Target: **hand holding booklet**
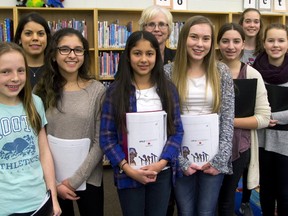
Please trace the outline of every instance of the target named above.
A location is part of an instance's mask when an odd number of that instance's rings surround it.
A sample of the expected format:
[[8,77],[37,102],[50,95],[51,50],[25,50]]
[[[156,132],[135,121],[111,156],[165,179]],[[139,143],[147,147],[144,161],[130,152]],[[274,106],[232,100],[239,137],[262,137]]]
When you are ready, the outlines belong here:
[[[56,181],[61,182],[66,179],[72,176],[84,161],[88,154],[90,146],[90,138],[76,139],[61,139],[53,136],[49,134],[48,136],[48,140],[52,155],[53,155],[55,169]],[[81,186],[75,190],[86,190],[86,182],[83,182]]]
[[127,137],[128,145],[127,143],[128,153],[128,162],[131,167],[138,169],[142,167],[158,161],[162,152],[164,146],[166,142],[167,136],[166,121],[167,123],[166,117],[167,115],[165,111],[153,111],[151,112],[144,112],[126,113],[126,118],[128,134]]
[[199,115],[181,115],[182,122],[184,130],[184,134],[181,149],[182,156],[192,162],[200,166],[204,165],[208,162],[217,154],[219,146],[219,122],[218,115],[214,113],[215,114]]

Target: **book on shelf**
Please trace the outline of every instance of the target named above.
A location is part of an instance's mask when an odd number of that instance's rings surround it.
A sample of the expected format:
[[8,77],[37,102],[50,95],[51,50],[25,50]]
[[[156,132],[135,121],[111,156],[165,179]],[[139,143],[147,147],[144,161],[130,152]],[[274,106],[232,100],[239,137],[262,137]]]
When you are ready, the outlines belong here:
[[13,20],[9,18],[5,18],[0,24],[0,42],[6,41],[4,42],[9,42],[13,41]]
[[135,169],[138,169],[142,167],[153,163],[159,161],[162,151],[167,139],[167,128],[166,130],[167,115],[165,111],[157,111],[153,112],[144,112],[126,113],[126,120],[128,133],[127,136],[127,150],[128,162],[131,167]]
[[172,30],[168,40],[167,39],[166,46],[172,49],[178,48],[177,47],[179,35],[181,30],[184,25],[184,22],[176,21],[178,22],[173,22]]
[[118,69],[118,65],[120,57],[120,53],[121,52],[117,51],[101,52],[103,51],[99,52],[98,60],[99,70],[100,77],[113,77],[116,73]]
[[131,21],[126,24],[128,25],[121,25],[119,24],[119,20],[116,20],[116,21],[109,24],[108,21],[98,21],[98,47],[101,48],[124,48],[126,44],[126,41],[132,32],[132,30],[133,22]]
[[87,40],[87,35],[88,35],[87,31],[87,27],[86,20],[77,20],[74,18],[73,18],[69,20],[63,19],[61,21],[61,19],[49,21],[49,19],[47,22],[52,34],[59,30],[59,29],[66,28],[73,28],[81,32],[81,33]]
[[182,122],[184,130],[184,134],[181,147],[181,153],[183,157],[196,164],[200,166],[204,165],[208,162],[217,154],[219,146],[219,118],[217,114],[213,113],[214,114],[200,115],[181,115]]

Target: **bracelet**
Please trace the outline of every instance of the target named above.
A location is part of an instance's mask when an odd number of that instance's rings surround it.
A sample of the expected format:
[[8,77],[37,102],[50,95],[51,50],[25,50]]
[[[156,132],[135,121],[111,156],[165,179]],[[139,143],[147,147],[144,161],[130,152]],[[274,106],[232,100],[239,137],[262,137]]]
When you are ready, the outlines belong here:
[[125,164],[129,164],[128,163],[125,159],[124,162],[119,165],[120,169],[120,171],[118,172],[123,173],[123,168]]
[[121,166],[120,169],[123,170],[124,165],[128,163],[126,160]]

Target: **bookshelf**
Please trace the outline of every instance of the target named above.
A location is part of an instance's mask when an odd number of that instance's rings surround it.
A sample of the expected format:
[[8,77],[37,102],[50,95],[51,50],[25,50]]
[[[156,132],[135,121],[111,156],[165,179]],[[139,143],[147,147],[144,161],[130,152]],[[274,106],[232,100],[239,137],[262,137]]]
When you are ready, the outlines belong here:
[[11,21],[15,20],[14,19],[14,8],[12,7],[1,7],[0,10],[0,35],[1,39],[0,41],[6,41],[8,36],[8,41],[12,39],[13,37],[13,23],[10,23],[10,29],[9,34],[7,30],[6,31],[6,27],[5,20],[7,19]]
[[[120,27],[128,27],[127,31],[135,31],[139,29],[138,21],[141,15],[142,10],[131,10],[127,9],[123,10],[109,9],[97,9],[97,23],[106,22],[110,25],[117,23]],[[113,75],[117,69],[115,67],[103,68],[103,60],[105,63],[105,59],[103,59],[103,55],[107,54],[112,55],[116,55],[120,56],[122,51],[124,50],[125,43],[121,43],[117,45],[113,46],[103,46],[98,42],[97,64],[98,64],[97,72],[97,79],[102,80],[108,82],[114,80]],[[98,24],[97,33],[97,42],[103,36],[99,32],[100,29]]]
[[[121,26],[126,26],[130,22],[129,27],[134,31],[139,30],[138,21],[141,15],[142,9],[121,9],[99,8],[39,8],[17,7],[13,7],[0,7],[0,24],[6,18],[13,19],[13,29],[15,34],[18,21],[23,14],[34,11],[38,12],[48,21],[70,19],[85,20],[87,27],[87,38],[90,47],[89,51],[91,56],[91,73],[95,74],[97,79],[103,82],[109,82],[113,80],[113,75],[101,75],[99,70],[100,68],[100,60],[99,56],[103,55],[103,53],[114,54],[121,53],[124,49],[123,47],[107,46],[106,48],[99,46],[98,41],[100,36],[98,32],[99,28],[97,23],[107,21],[108,26],[109,25],[116,22]],[[215,32],[217,33],[220,26],[226,22],[238,22],[241,13],[235,12],[217,12],[195,11],[185,11],[171,10],[174,22],[183,22],[191,16],[199,15],[203,15],[209,18],[213,23],[215,27]],[[284,24],[288,23],[288,16],[284,13],[266,13],[262,12],[262,18],[265,25],[276,22]]]

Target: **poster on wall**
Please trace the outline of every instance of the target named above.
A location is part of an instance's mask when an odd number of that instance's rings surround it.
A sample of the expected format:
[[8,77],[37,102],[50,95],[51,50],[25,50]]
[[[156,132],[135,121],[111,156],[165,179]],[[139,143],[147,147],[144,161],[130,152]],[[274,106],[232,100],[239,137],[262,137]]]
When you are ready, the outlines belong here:
[[172,6],[173,10],[187,10],[188,8],[187,4],[187,0],[173,0]]
[[171,0],[154,0],[154,4],[162,7],[171,8],[172,7],[172,3]]
[[259,0],[259,10],[262,11],[262,10],[267,11],[271,11],[271,1],[273,0]]
[[256,8],[256,0],[243,0],[243,7],[244,9],[249,8]]
[[273,10],[275,11],[284,12],[288,11],[286,9],[286,0],[274,0],[274,5]]

